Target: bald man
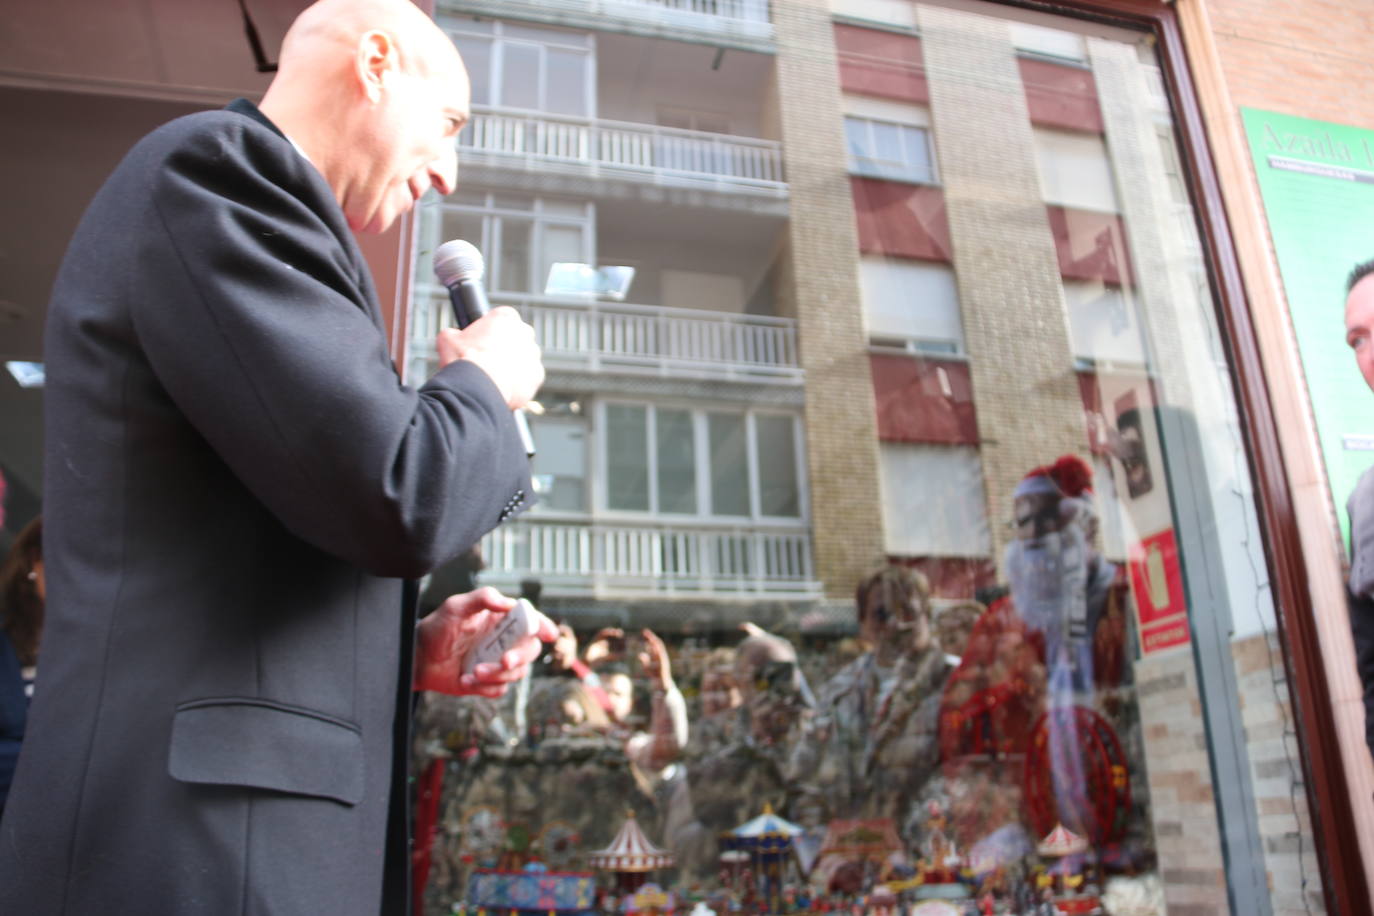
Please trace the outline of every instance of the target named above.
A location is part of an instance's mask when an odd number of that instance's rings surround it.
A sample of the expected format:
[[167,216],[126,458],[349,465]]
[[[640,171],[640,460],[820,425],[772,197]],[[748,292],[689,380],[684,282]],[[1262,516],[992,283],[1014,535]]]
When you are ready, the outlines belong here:
[[49,598],[42,667],[19,768],[0,827],[0,914],[119,914],[398,914],[406,912],[405,750],[412,688],[498,695],[538,652],[535,638],[464,674],[472,642],[514,604],[490,589],[454,597],[416,626],[412,580],[465,550],[521,504],[530,488],[527,462],[510,412],[529,401],[544,376],[532,330],[507,308],[438,338],[440,370],[419,389],[403,386],[391,364],[373,283],[350,231],[383,231],[431,188],[447,194],[456,182],[455,137],[468,117],[468,82],[457,53],[431,21],[405,0],[325,0],[306,10],[288,33],[276,78],[258,109],[246,101],[171,122],[140,141],[106,182],[82,220],[54,285],[47,332],[45,543]]

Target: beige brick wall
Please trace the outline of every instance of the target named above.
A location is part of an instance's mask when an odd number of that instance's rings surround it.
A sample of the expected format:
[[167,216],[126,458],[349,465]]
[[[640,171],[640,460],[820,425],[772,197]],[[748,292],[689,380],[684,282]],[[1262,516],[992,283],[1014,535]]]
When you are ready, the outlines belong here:
[[792,208],[788,234],[790,270],[785,271],[781,299],[798,321],[801,362],[806,374],[806,424],[816,570],[830,596],[850,595],[858,580],[883,560],[883,549],[876,418],[858,276],[857,241],[842,129],[842,111],[833,29],[825,0],[790,0],[772,8],[778,43],[777,74],[784,156]]
[[1207,748],[1207,739],[1192,651],[1186,646],[1153,655],[1137,662],[1134,669],[1146,758],[1151,818],[1169,915],[1183,914],[1227,914],[1229,907]]
[[1011,533],[1012,490],[1028,470],[1086,447],[1082,403],[1075,375],[1054,243],[1042,197],[1025,95],[1006,22],[923,5],[917,11],[931,98],[931,111],[971,369],[990,526],[997,561]]
[[1308,813],[1300,748],[1297,741],[1281,648],[1276,635],[1262,634],[1236,641],[1232,647],[1261,837],[1275,916],[1294,916],[1326,912],[1311,820]]

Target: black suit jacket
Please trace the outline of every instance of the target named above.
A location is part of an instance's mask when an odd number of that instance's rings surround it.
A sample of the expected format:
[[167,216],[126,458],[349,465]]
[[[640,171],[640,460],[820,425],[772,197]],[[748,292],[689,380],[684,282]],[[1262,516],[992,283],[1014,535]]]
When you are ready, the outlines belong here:
[[329,188],[315,169],[270,126],[234,110],[179,118],[140,141],[101,189],[77,230],[55,284],[47,332],[45,538],[49,599],[42,667],[19,767],[0,831],[0,914],[378,914],[390,795],[406,774],[395,750],[398,708],[408,708],[412,613],[403,606],[403,583],[462,552],[494,525],[529,486],[528,464],[509,412],[492,381],[473,364],[452,363],[417,391],[401,384],[391,364],[370,276]]

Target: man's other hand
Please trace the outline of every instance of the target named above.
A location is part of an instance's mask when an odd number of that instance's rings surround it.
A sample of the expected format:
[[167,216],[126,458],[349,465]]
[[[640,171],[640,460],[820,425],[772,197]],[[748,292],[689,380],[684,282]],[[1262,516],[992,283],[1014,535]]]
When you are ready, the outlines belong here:
[[539,614],[539,633],[522,639],[504,653],[497,662],[478,664],[471,673],[463,674],[466,656],[517,602],[488,586],[474,591],[450,597],[418,624],[414,688],[456,695],[502,696],[508,684],[523,677],[529,665],[542,651],[540,642],[551,642],[557,638],[558,630],[551,620]]
[[456,360],[466,360],[474,363],[484,370],[497,386],[508,406],[513,410],[523,408],[534,396],[544,379],[541,351],[536,342],[533,328],[522,320],[517,312],[509,306],[496,306],[486,315],[462,329],[447,328],[440,331],[436,341],[441,368]]

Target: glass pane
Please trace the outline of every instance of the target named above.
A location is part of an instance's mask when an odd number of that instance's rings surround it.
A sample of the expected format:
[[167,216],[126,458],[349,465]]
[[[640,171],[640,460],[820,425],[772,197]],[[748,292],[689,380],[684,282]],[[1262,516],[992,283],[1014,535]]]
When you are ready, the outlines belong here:
[[542,237],[542,248],[540,262],[536,269],[536,282],[538,291],[544,291],[552,264],[562,262],[585,263],[587,259],[584,243],[584,234],[581,227],[545,223],[541,225]]
[[882,122],[871,122],[871,128],[874,141],[873,157],[891,163],[903,163],[903,150],[901,134],[901,129],[898,125]]
[[550,416],[532,418],[529,423],[537,451],[532,462],[532,475],[539,489],[539,508],[577,512],[586,510],[586,424],[582,420]]
[[587,92],[588,57],[584,53],[551,49],[547,53],[546,93],[545,110],[552,113],[574,116],[585,116],[589,114]]
[[499,264],[494,288],[506,292],[532,292],[533,288],[531,284],[532,254],[531,235],[533,222],[508,216],[499,218],[501,244]]
[[501,47],[502,57],[499,105],[508,108],[539,109],[540,49],[536,46],[503,41]]
[[745,420],[743,414],[727,414],[711,413],[708,417],[711,481],[711,510],[713,515],[745,516],[750,514],[748,483],[747,449],[745,433]]
[[870,145],[868,122],[854,118],[846,118],[844,122],[845,135],[850,155],[855,158],[868,158],[873,155]]
[[468,241],[485,253],[487,241],[483,234],[484,218],[480,213],[449,208],[442,208],[439,230],[439,238],[435,240],[435,246],[447,241],[460,239]]
[[759,475],[759,489],[760,511],[763,516],[790,517],[800,517],[800,500],[798,466],[794,437],[794,420],[789,417],[761,415],[755,418]]
[[495,209],[525,211],[530,211],[534,209],[535,199],[529,195],[505,193],[492,193],[491,198],[491,204]]
[[656,413],[659,511],[666,513],[697,514],[695,443],[692,415],[686,410],[659,409]]
[[904,155],[904,160],[909,167],[914,178],[929,180],[933,178],[926,131],[919,128],[901,127]]
[[492,104],[491,91],[492,76],[491,72],[492,40],[470,36],[457,36],[455,42],[468,73],[471,84],[471,105],[486,106]]
[[609,509],[648,511],[649,507],[647,422],[645,408],[637,406],[613,405],[606,406],[606,421],[607,505]]
[[[652,29],[597,28],[505,44],[500,103],[572,115],[615,112],[587,138],[589,159],[538,150],[553,119],[512,115],[507,155],[473,152],[469,181],[499,207],[486,213],[496,293],[540,290],[552,260],[591,261],[635,268],[634,302],[517,296],[538,336],[553,393],[535,423],[542,504],[485,539],[483,582],[511,592],[538,578],[543,609],[572,626],[595,682],[553,662],[466,732],[441,718],[421,746],[446,746],[426,914],[502,912],[592,872],[607,911],[944,914],[1301,913],[1320,883],[1308,835],[1284,671],[1242,423],[1188,189],[1198,185],[1177,145],[1152,33],[1049,15],[1044,4],[847,0],[823,14],[794,0],[714,6],[673,1],[643,6]],[[614,877],[606,851],[627,820],[591,798],[634,808],[637,830],[674,857],[651,872]],[[767,54],[711,41],[757,14],[775,24]],[[498,21],[497,35],[534,35],[567,11],[521,3],[522,23]],[[481,236],[478,216],[434,216],[424,234]],[[778,845],[761,849],[751,834],[770,807]],[[410,342],[415,363],[431,358],[433,331]],[[611,624],[630,636],[595,637]]]

